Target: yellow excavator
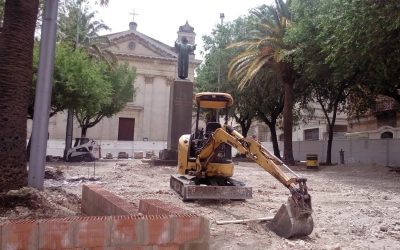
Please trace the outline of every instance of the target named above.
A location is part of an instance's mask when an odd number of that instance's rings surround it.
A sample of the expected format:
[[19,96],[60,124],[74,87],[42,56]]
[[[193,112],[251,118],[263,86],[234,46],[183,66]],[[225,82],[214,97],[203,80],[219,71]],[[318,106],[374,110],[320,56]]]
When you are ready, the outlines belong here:
[[[308,193],[305,178],[301,178],[281,161],[261,145],[258,141],[244,137],[227,124],[228,118],[228,109],[233,103],[233,98],[228,93],[206,92],[195,94],[195,101],[197,105],[196,127],[194,133],[190,135],[182,135],[179,140],[178,149],[178,175],[172,175],[170,181],[170,187],[179,194],[184,201],[192,200],[213,199],[219,200],[223,199],[240,200],[252,198],[252,189],[241,182],[232,178],[234,165],[232,161],[231,151],[233,147],[248,158],[254,161],[290,190],[291,195],[286,203],[282,205],[270,223],[272,230],[280,236],[287,238],[309,235],[313,229],[311,197]],[[204,129],[199,129],[199,117],[200,109],[225,110],[225,123],[221,125],[218,121],[208,121]],[[281,168],[286,168],[294,177],[289,177]]]

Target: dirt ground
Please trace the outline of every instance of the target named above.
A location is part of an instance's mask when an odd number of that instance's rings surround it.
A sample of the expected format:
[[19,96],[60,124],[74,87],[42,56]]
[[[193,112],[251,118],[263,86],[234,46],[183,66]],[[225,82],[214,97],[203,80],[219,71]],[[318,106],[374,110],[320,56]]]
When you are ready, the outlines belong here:
[[247,219],[272,216],[287,199],[289,192],[263,169],[253,163],[240,163],[236,165],[234,178],[243,181],[249,186],[253,187],[253,199],[245,201],[214,201],[182,202],[169,187],[169,176],[176,173],[175,167],[151,166],[139,160],[112,160],[82,164],[49,163],[46,167],[48,175],[45,184],[45,191],[36,193],[37,197],[45,197],[50,203],[38,208],[26,206],[26,204],[17,204],[7,209],[0,209],[0,222],[18,218],[40,218],[44,216],[41,212],[48,209],[47,216],[54,217],[79,215],[81,185],[85,183],[97,184],[137,205],[142,198],[154,198],[172,203],[187,210],[209,218],[211,231],[210,248],[215,249],[400,249],[400,174],[381,166],[354,165],[350,166],[328,166],[316,171],[301,169],[297,172],[308,179],[308,185],[313,205],[314,231],[310,236],[291,240],[281,238],[269,230],[264,223],[255,222],[243,224],[215,225],[217,220]]

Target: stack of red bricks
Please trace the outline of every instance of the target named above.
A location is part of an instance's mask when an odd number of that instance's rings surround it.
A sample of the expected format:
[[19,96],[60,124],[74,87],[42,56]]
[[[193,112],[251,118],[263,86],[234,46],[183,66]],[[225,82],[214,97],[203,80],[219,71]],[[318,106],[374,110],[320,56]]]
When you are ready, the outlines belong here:
[[[142,215],[126,215],[134,212],[134,206],[120,198],[100,188],[93,186],[83,186],[82,204],[83,212],[90,216],[60,219],[9,222],[0,226],[0,249],[71,249],[79,248],[114,249],[208,249],[209,231],[209,224],[207,219],[190,213],[184,210],[157,200],[140,200],[139,211]],[[93,216],[89,213],[100,214],[105,211],[112,211],[114,216]],[[97,194],[96,203],[91,200]],[[118,208],[113,208],[109,203],[113,204]],[[115,216],[119,212],[124,215]],[[91,192],[97,193],[91,196]],[[115,205],[112,201],[118,201]],[[94,208],[99,208],[99,212]]]

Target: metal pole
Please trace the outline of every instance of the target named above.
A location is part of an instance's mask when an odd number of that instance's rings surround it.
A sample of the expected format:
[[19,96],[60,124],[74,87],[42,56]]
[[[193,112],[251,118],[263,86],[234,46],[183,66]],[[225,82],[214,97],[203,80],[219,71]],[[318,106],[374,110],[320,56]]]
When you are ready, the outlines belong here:
[[49,116],[51,99],[52,83],[54,64],[54,59],[56,39],[57,25],[58,0],[46,0],[45,4],[45,8],[43,16],[43,24],[41,32],[40,55],[38,75],[36,90],[34,109],[35,110],[33,119],[32,136],[31,148],[29,165],[28,180],[28,185],[37,189],[42,190],[44,181],[44,169],[46,154],[48,135]]
[[[217,92],[221,91],[220,90],[221,78],[221,58],[219,58],[218,61],[218,68],[217,85]],[[220,13],[221,27],[222,29],[223,24],[224,16],[225,18],[224,13]],[[217,108],[216,113],[216,117],[218,123],[219,121],[219,111]]]

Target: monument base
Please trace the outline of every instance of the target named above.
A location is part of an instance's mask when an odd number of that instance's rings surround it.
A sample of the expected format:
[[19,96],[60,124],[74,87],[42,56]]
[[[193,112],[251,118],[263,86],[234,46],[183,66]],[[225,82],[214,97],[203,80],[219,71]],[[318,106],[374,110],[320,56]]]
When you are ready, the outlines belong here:
[[178,142],[180,137],[185,134],[191,134],[192,125],[193,91],[193,82],[186,80],[175,80],[171,87],[170,95],[169,112],[168,130],[167,149],[172,152],[178,152]]
[[178,156],[178,152],[175,150],[164,149],[159,152],[159,159],[162,160],[172,160],[177,161]]

